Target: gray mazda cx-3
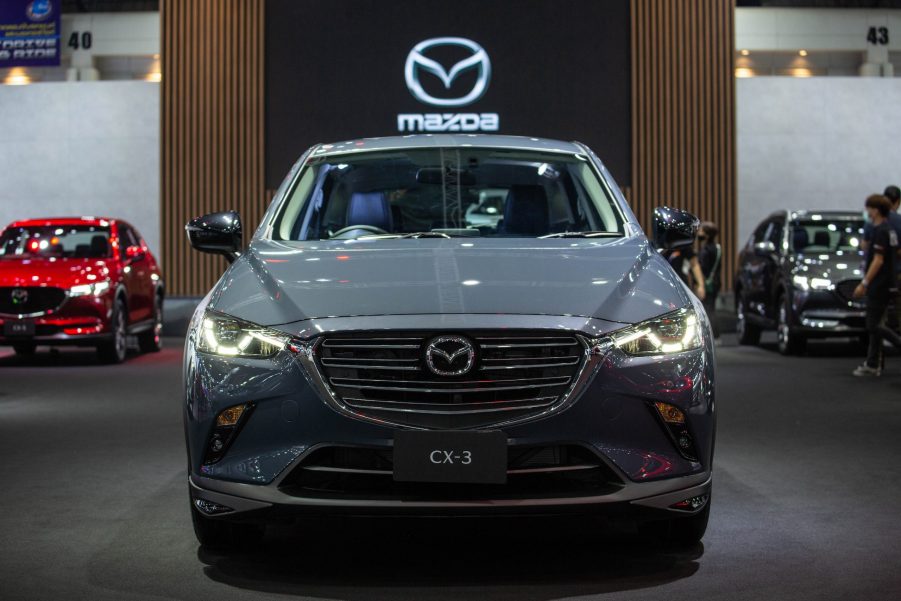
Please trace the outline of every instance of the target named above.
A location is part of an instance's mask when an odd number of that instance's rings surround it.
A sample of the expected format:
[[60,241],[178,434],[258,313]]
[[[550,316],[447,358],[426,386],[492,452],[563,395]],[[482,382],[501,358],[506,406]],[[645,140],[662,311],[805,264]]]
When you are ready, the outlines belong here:
[[648,240],[608,171],[590,149],[578,143],[504,136],[426,135],[362,140],[313,146],[290,170],[246,249],[241,246],[241,223],[237,213],[216,213],[192,220],[185,228],[195,249],[225,255],[230,266],[195,311],[185,346],[185,414],[192,521],[200,543],[229,545],[261,536],[265,525],[303,514],[390,514],[603,513],[634,521],[671,542],[694,543],[703,536],[709,516],[715,427],[713,345],[704,309],[657,251],[692,244],[697,218],[665,207],[655,211],[654,242]]

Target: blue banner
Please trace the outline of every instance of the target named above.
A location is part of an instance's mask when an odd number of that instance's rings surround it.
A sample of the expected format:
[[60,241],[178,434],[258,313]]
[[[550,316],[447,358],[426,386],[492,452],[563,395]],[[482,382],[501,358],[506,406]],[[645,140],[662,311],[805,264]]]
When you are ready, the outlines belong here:
[[59,0],[0,0],[0,69],[11,67],[56,66],[60,64],[61,47],[60,40],[61,35],[60,6]]

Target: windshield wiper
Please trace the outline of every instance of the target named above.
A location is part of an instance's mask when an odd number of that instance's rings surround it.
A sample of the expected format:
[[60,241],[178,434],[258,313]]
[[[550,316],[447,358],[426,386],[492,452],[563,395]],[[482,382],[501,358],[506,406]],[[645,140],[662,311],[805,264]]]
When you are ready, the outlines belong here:
[[352,239],[355,240],[377,240],[400,239],[438,238],[451,238],[452,236],[446,233],[430,231],[425,231],[423,232],[416,232],[400,234],[366,234]]
[[584,231],[580,232],[576,231],[567,231],[563,232],[553,233],[537,237],[540,239],[563,238],[585,238],[608,237],[620,237],[623,235],[619,232],[599,231]]
[[417,232],[404,234],[399,236],[399,238],[410,238],[414,239],[425,238],[451,238],[452,236],[446,233],[442,232],[428,231],[423,232]]

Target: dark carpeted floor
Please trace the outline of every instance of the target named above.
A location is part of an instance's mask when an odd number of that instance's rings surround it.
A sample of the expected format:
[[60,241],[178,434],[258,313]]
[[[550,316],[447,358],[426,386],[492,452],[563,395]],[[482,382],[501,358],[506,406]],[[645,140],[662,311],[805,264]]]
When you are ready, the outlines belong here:
[[813,344],[807,357],[783,358],[772,348],[720,347],[718,355],[719,426],[712,519],[703,547],[673,550],[626,532],[600,531],[582,519],[407,521],[342,520],[313,522],[276,535],[258,551],[227,556],[199,548],[190,529],[180,406],[180,340],[170,338],[163,354],[133,357],[122,366],[100,366],[89,351],[42,352],[25,362],[0,349],[0,599],[221,600],[261,598],[478,600],[541,601],[571,597],[607,599],[901,599],[901,464],[894,457],[901,454],[901,357],[889,357],[887,375],[877,380],[858,380],[849,374],[860,358],[840,344]]

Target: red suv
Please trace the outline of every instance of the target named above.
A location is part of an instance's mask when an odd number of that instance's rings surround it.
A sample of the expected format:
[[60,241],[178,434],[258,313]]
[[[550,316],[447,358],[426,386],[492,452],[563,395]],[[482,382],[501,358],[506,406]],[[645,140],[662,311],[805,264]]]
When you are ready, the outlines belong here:
[[59,345],[96,346],[102,360],[115,363],[125,360],[128,335],[136,335],[141,352],[159,351],[162,320],[163,282],[157,262],[139,233],[128,223],[115,219],[84,217],[38,219],[13,222],[0,235],[0,345],[11,345],[19,355],[33,354],[38,344]]

